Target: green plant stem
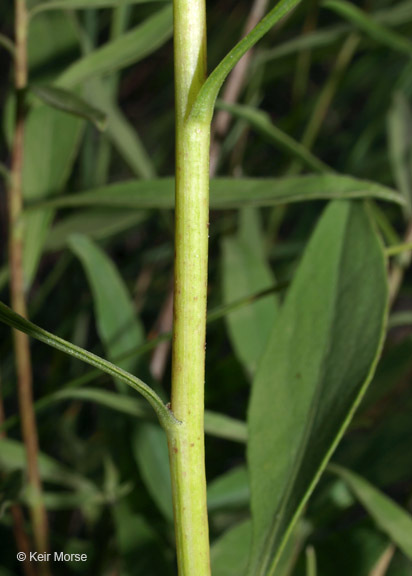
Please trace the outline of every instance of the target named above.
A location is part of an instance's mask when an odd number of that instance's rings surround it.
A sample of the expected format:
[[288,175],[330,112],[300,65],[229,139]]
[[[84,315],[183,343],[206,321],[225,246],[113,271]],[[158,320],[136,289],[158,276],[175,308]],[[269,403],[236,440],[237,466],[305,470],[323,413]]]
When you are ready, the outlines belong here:
[[[16,122],[14,135],[10,184],[8,188],[10,289],[11,303],[14,310],[23,317],[28,316],[25,297],[22,261],[23,243],[22,210],[23,205],[22,192],[23,159],[25,114],[24,105],[24,94],[27,84],[27,16],[25,0],[15,0],[15,34],[16,38],[15,63],[15,85],[17,96]],[[41,552],[48,550],[48,531],[47,518],[42,496],[42,486],[37,462],[38,454],[38,437],[33,405],[31,356],[28,336],[17,330],[13,330],[19,403],[22,426],[22,435],[26,450],[28,479],[31,496],[31,504],[30,511],[36,549]],[[40,572],[44,574],[48,573],[47,565],[43,562]]]
[[175,239],[174,317],[172,364],[172,410],[183,425],[171,428],[168,436],[179,576],[205,576],[210,574],[209,546],[204,449],[204,377],[206,316],[208,240],[209,166],[210,122],[188,119],[192,105],[206,77],[206,12],[204,0],[174,0],[175,101],[176,105],[176,184]]

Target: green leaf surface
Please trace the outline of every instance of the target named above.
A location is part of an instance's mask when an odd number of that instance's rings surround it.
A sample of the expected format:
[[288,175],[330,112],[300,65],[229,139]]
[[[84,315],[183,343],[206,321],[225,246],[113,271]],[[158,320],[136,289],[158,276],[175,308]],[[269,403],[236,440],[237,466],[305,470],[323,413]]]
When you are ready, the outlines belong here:
[[[87,479],[73,472],[49,456],[43,453],[39,453],[38,457],[39,469],[41,477],[45,481],[53,483],[73,489],[86,491],[92,494],[98,492],[93,483]],[[21,470],[25,471],[27,466],[25,445],[15,440],[6,438],[0,438],[0,467],[3,472],[9,472],[17,470]]]
[[208,512],[213,512],[217,510],[228,510],[243,508],[248,508],[250,496],[247,471],[244,466],[239,466],[220,476],[208,484],[207,494]]
[[[76,235],[69,238],[69,245],[82,262],[92,291],[98,331],[110,359],[114,360],[130,350],[135,345],[137,349],[144,341],[144,330],[135,312],[132,299],[117,269],[112,261],[98,246],[85,236]],[[139,426],[133,429],[132,447],[143,480],[149,492],[161,511],[169,521],[173,521],[172,496],[167,443],[164,431],[155,424],[142,421]],[[137,365],[136,357],[131,357],[116,363],[130,372],[135,372]]]
[[306,576],[317,576],[317,571],[316,554],[315,550],[312,546],[308,546],[306,550]]
[[[266,260],[259,212],[253,208],[245,208],[240,213],[240,221],[239,230],[236,236],[224,238],[222,242],[222,264],[223,298],[225,304],[233,302],[253,293],[265,290],[275,284],[274,276]],[[278,311],[277,299],[275,294],[229,313],[226,318],[230,339],[237,356],[249,375],[254,375],[259,361],[271,333]]]
[[[371,571],[374,567],[387,546],[387,537],[373,529],[369,522],[356,523],[348,527],[344,526],[338,531],[325,529],[324,537],[317,539],[316,544],[316,555],[318,574],[328,576],[372,576]],[[297,574],[304,574],[304,570],[297,570]]]
[[403,195],[405,199],[405,214],[410,217],[412,213],[412,113],[406,97],[401,93],[394,93],[393,102],[388,115],[388,130],[389,150],[392,168],[396,184],[399,190]]
[[107,123],[107,119],[105,114],[100,110],[90,105],[83,99],[75,93],[64,89],[49,85],[31,85],[29,88],[31,92],[45,104],[53,108],[90,121],[100,130],[105,130]]
[[[227,210],[250,206],[274,206],[287,203],[345,198],[349,199],[372,198],[403,205],[405,201],[400,194],[389,188],[373,182],[340,175],[326,174],[274,179],[249,179],[219,178],[210,181],[210,208],[218,210]],[[80,193],[60,197],[30,208],[36,210],[48,208],[89,207],[125,208],[134,209],[174,209],[174,178],[163,178],[149,181],[134,180],[115,184]]]
[[147,179],[155,177],[156,173],[152,161],[141,140],[136,130],[129,122],[121,110],[112,100],[109,95],[107,86],[104,82],[97,78],[93,78],[87,83],[88,96],[93,103],[103,110],[108,119],[108,124],[106,134],[119,154],[137,177]]
[[163,576],[171,576],[173,573],[170,569],[166,560],[167,550],[165,550],[163,544],[158,535],[152,527],[146,520],[144,516],[134,513],[130,506],[126,501],[120,501],[113,508],[114,523],[116,530],[116,541],[121,554],[122,564],[121,576],[157,576],[161,574]]
[[47,237],[45,244],[45,249],[52,251],[61,250],[66,247],[69,237],[74,234],[83,234],[94,240],[100,240],[108,238],[123,232],[142,223],[147,217],[146,212],[140,212],[127,210],[123,211],[95,210],[87,210],[83,211],[79,211],[58,221],[51,229]]
[[172,488],[171,483],[167,439],[165,433],[156,423],[145,423],[144,426],[140,426],[135,429],[132,441],[133,452],[137,461],[141,475],[148,490],[158,507],[165,517],[171,524],[173,521]]
[[[275,60],[296,54],[302,51],[308,50],[313,51],[317,49],[327,48],[341,40],[353,31],[352,25],[343,24],[325,28],[325,26],[312,32],[306,33],[284,42],[273,48],[265,49],[260,52],[256,57],[257,64],[264,64],[270,61]],[[392,27],[403,25],[412,20],[412,5],[409,0],[392,5],[388,8],[371,12],[369,17],[374,21]]]
[[39,340],[50,346],[86,363],[111,376],[120,380],[137,391],[146,399],[156,412],[162,425],[167,427],[178,425],[178,422],[156,393],[146,384],[141,380],[121,368],[102,358],[55,335],[41,328],[17,314],[2,302],[0,302],[0,321],[11,327],[19,330],[38,340]]
[[249,413],[249,432],[248,459],[251,482],[251,503],[253,523],[253,545],[249,573],[254,576],[273,575],[283,547],[300,513],[351,418],[371,378],[381,350],[386,319],[387,297],[386,265],[381,245],[363,204],[339,201],[329,204],[321,218],[307,247],[276,324],[253,385]]
[[249,106],[227,103],[223,101],[218,101],[216,108],[229,111],[235,117],[246,121],[255,131],[266,139],[272,145],[288,153],[291,157],[299,160],[315,172],[323,173],[334,171],[315,156],[303,145],[299,142],[295,140],[272,123],[269,114],[261,110]]
[[47,11],[54,10],[83,10],[105,8],[114,8],[121,7],[126,5],[153,2],[166,2],[169,0],[44,0],[31,8],[29,15],[31,19],[37,14]]
[[[25,202],[30,202],[58,194],[62,191],[68,178],[78,150],[83,126],[83,121],[68,115],[60,111],[42,105],[31,109],[26,119],[25,128],[23,180],[23,193]],[[24,220],[24,246],[23,261],[25,281],[26,286],[30,286],[34,278],[53,216],[53,211],[47,210],[42,213],[34,213],[26,214]]]
[[[119,273],[111,259],[91,240],[84,235],[76,234],[69,237],[69,246],[82,263],[93,295],[93,301],[98,332],[109,358],[113,361],[134,347],[140,346],[144,340],[144,330],[136,315],[131,298]],[[115,362],[122,368],[133,373],[136,366],[136,358],[130,358]]]
[[376,41],[393,50],[412,56],[412,43],[405,37],[400,34],[393,31],[388,28],[383,24],[378,22],[372,18],[365,12],[352,3],[345,0],[328,0],[321,5],[331,10],[348,20],[371,38]]
[[211,547],[211,566],[213,576],[244,576],[247,566],[251,541],[251,524],[250,520],[246,520],[225,532]]
[[410,560],[412,560],[412,517],[409,513],[363,478],[355,473],[340,466],[332,465],[328,468],[334,473],[341,477],[377,524]]
[[256,27],[240,41],[222,60],[209,76],[201,88],[190,112],[189,118],[195,121],[206,122],[210,122],[212,117],[214,105],[219,91],[230,72],[243,56],[277,23],[299,4],[301,0],[280,0],[272,10],[259,22]]
[[172,6],[168,5],[127,33],[97,49],[73,64],[58,78],[57,85],[64,88],[73,87],[85,80],[119,70],[130,65],[135,64],[152,53],[170,39],[172,34]]

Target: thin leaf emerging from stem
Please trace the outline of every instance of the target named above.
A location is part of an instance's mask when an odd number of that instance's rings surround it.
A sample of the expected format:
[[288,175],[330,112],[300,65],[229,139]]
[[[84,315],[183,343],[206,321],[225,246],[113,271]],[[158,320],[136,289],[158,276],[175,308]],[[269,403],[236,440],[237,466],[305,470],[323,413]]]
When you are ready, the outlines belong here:
[[231,50],[210,75],[202,87],[190,112],[190,119],[205,122],[210,122],[212,117],[214,105],[219,91],[227,77],[233,68],[246,53],[250,49],[278,22],[300,3],[301,0],[281,0],[260,22],[256,27]]
[[71,343],[39,327],[17,314],[7,306],[0,302],[0,321],[24,333],[82,361],[124,382],[137,391],[148,401],[156,412],[160,422],[165,429],[176,427],[179,423],[168,408],[163,403],[159,396],[146,384],[141,380],[106,360]]

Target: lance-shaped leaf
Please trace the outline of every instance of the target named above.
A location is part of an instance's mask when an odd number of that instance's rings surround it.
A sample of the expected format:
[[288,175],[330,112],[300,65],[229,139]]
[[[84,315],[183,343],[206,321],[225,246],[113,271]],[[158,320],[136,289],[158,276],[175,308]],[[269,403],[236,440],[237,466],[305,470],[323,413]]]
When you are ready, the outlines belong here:
[[114,8],[130,4],[138,4],[152,2],[163,2],[168,0],[45,0],[32,7],[28,15],[32,18],[39,13],[52,10],[85,10],[103,8]]
[[328,469],[342,478],[356,497],[365,508],[378,525],[410,560],[412,560],[412,516],[405,510],[362,477],[355,473],[340,466],[331,465]]
[[332,172],[333,170],[311,153],[310,150],[277,127],[271,120],[269,114],[251,106],[229,103],[222,101],[218,101],[216,108],[229,111],[235,117],[246,121],[254,130],[268,141],[272,145],[283,150],[292,157],[299,160],[315,172]]
[[[405,201],[400,194],[389,188],[373,182],[340,175],[324,174],[296,177],[290,177],[274,179],[249,179],[219,178],[210,181],[210,209],[223,210],[252,206],[274,206],[287,203],[344,198],[351,199],[372,198],[404,205]],[[81,193],[64,196],[33,206],[30,210],[44,209],[48,207],[59,208],[77,207],[81,206],[138,209],[174,209],[174,178],[164,178],[146,181],[138,180],[122,182]]]
[[102,358],[53,334],[43,329],[14,312],[11,308],[0,302],[0,321],[11,327],[21,331],[36,339],[41,341],[106,373],[113,377],[118,379],[137,391],[147,400],[156,412],[161,423],[165,427],[179,425],[179,423],[174,417],[172,413],[164,404],[158,395],[146,384],[141,380],[121,368]]
[[[144,341],[144,329],[135,312],[132,299],[119,272],[110,258],[91,239],[81,235],[73,235],[69,241],[69,245],[82,262],[92,291],[98,331],[110,359],[114,359],[121,356],[133,346],[139,347]],[[163,430],[153,423],[143,422],[132,431],[132,446],[142,477],[147,489],[162,512],[169,521],[173,521],[172,496],[167,441]],[[137,366],[137,357],[130,357],[121,361],[119,365],[133,373]]]
[[168,5],[146,20],[140,25],[125,34],[90,53],[70,66],[57,81],[58,85],[65,88],[72,87],[87,79],[119,70],[125,67],[136,63],[149,55],[171,38],[173,28],[172,17],[172,6]]
[[354,4],[345,0],[328,0],[321,5],[324,7],[333,10],[356,26],[363,32],[378,42],[392,49],[408,55],[412,57],[412,42],[403,36],[389,29],[383,24],[379,23]]
[[49,106],[67,113],[76,116],[86,119],[93,123],[100,130],[106,129],[106,116],[103,112],[89,104],[75,93],[61,88],[47,85],[32,85],[29,90],[34,94],[43,102]]
[[190,118],[195,121],[206,122],[210,122],[213,112],[214,105],[219,91],[230,72],[243,56],[277,23],[299,4],[301,0],[280,0],[270,12],[227,54],[210,75],[200,90],[195,102],[190,113]]
[[404,196],[406,203],[404,210],[406,217],[410,217],[412,210],[412,114],[406,97],[401,93],[395,93],[393,99],[392,105],[388,115],[388,137],[390,158],[395,181],[399,190]]
[[363,203],[337,201],[330,204],[324,212],[308,245],[276,324],[253,385],[248,421],[249,425],[248,461],[250,470],[253,529],[253,543],[249,574],[254,576],[273,575],[282,550],[300,513],[351,418],[373,374],[382,345],[387,311],[387,284],[384,253]]
[[[254,292],[263,291],[275,284],[274,276],[266,260],[262,233],[259,218],[259,213],[253,207],[240,211],[240,227],[237,235],[225,238],[222,245],[223,268],[222,273],[224,302],[230,303],[240,299]],[[273,294],[269,297],[258,301],[229,313],[226,317],[230,339],[235,352],[248,374],[254,375],[260,359],[269,338],[278,310],[277,297]]]

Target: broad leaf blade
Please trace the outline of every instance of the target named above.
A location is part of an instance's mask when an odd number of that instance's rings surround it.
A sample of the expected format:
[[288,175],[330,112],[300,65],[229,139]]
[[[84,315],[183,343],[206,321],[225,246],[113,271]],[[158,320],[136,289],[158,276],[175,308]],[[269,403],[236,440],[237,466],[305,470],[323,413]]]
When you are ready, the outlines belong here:
[[[340,175],[326,174],[274,179],[251,179],[218,178],[210,181],[210,208],[218,210],[225,210],[251,206],[275,206],[281,204],[318,200],[373,198],[402,205],[406,202],[400,194],[389,188],[373,182]],[[61,208],[82,206],[139,209],[174,209],[174,178],[163,178],[148,181],[134,180],[110,185],[81,193],[63,196],[37,206],[33,206],[33,210],[45,209],[46,207]]]
[[251,481],[251,499],[253,523],[253,546],[249,572],[255,576],[273,574],[283,547],[294,524],[360,400],[373,373],[382,344],[386,316],[387,286],[384,255],[381,246],[363,205],[359,203],[334,202],[327,207],[310,241],[282,309],[253,386],[249,414],[249,436],[248,457]]
[[211,547],[211,564],[213,576],[243,576],[247,567],[251,538],[251,523],[249,519],[226,531]]
[[406,511],[362,477],[349,470],[339,466],[333,465],[329,469],[341,477],[378,525],[410,560],[412,560],[412,516]]

